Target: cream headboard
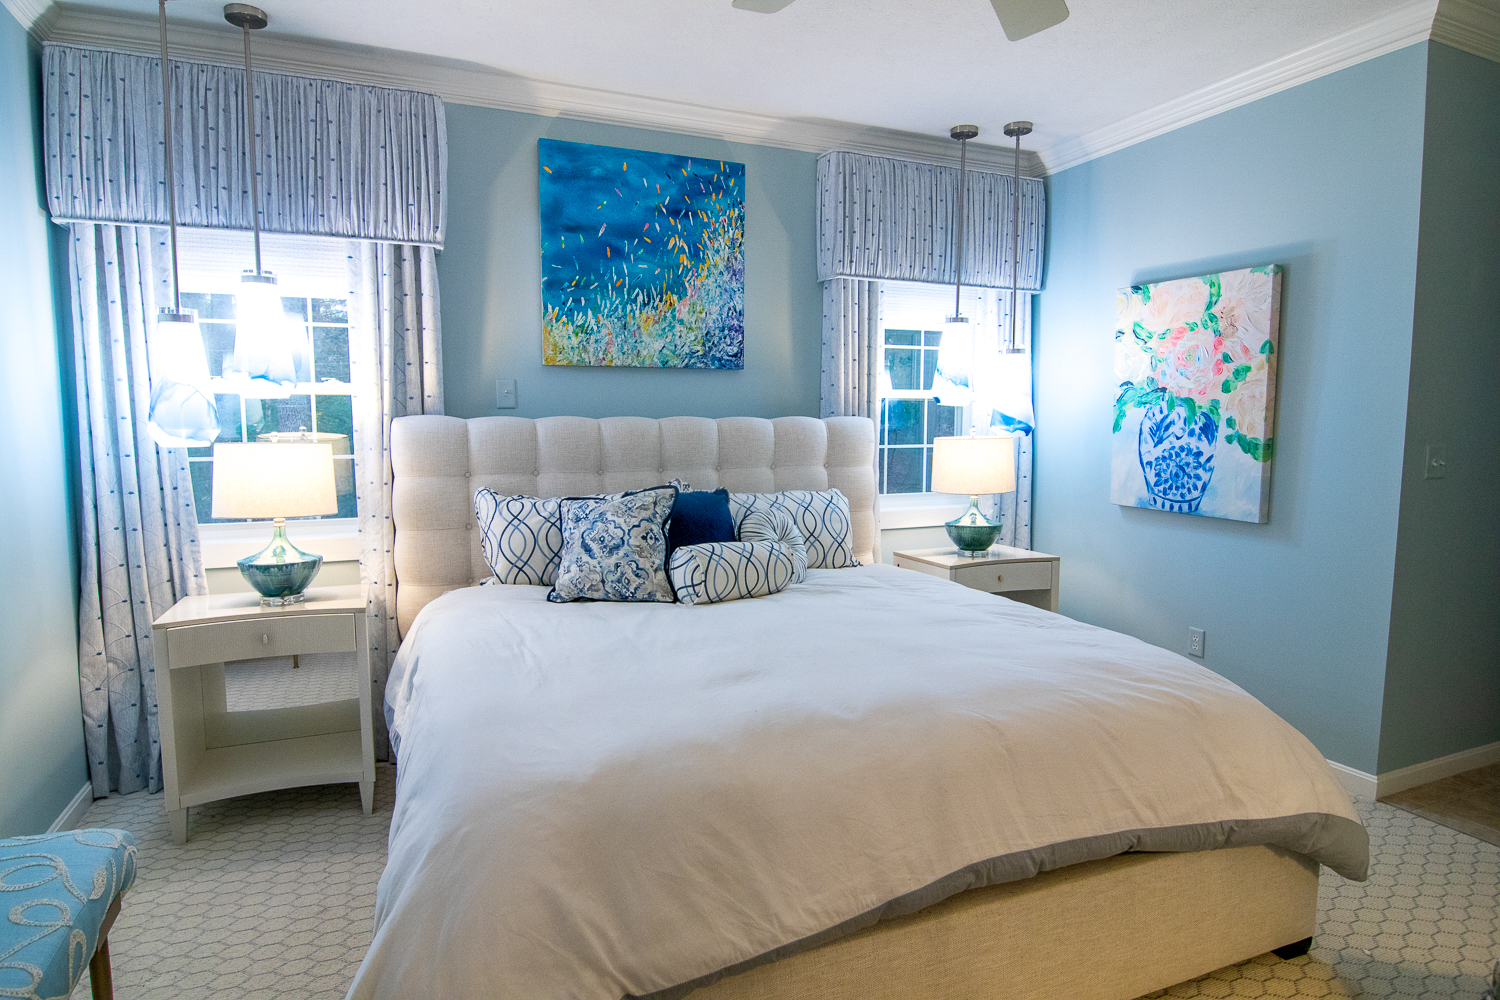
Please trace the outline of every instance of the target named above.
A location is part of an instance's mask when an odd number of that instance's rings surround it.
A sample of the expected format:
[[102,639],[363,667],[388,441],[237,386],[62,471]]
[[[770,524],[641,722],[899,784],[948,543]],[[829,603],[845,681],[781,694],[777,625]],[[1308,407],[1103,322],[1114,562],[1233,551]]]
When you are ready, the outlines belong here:
[[639,489],[681,478],[695,489],[727,488],[733,492],[773,492],[791,489],[840,489],[850,501],[856,557],[865,563],[878,560],[873,422],[864,417],[700,418],[491,417],[468,419],[426,415],[398,418],[392,422],[393,515],[398,624],[403,635],[423,606],[446,591],[475,584],[491,574],[482,556],[472,504],[474,492],[487,487],[503,495],[566,496]]

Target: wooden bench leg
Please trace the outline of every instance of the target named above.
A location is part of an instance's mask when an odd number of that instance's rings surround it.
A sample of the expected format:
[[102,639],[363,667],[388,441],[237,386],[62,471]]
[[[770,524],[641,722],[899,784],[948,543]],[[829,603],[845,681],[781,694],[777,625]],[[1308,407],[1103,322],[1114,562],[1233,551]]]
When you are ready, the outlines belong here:
[[112,977],[107,939],[102,938],[89,964],[90,981],[93,1000],[113,1000]]
[[120,911],[121,897],[117,895],[111,902],[101,922],[96,950],[89,963],[90,984],[93,1000],[113,1000],[112,979],[112,971],[109,956],[108,935]]

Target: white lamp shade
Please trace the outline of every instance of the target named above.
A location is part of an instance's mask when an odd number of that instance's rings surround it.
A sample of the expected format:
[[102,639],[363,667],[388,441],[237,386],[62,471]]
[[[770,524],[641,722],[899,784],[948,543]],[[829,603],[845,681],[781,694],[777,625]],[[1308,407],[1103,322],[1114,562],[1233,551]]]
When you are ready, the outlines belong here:
[[147,428],[153,439],[163,447],[202,447],[211,445],[220,432],[215,396],[211,393],[206,355],[195,313],[191,310],[164,310],[158,317],[148,344],[152,391]]
[[1015,442],[1011,436],[985,437],[936,437],[933,443],[932,489],[936,492],[955,494],[992,494],[1013,492],[1015,488]]
[[233,353],[224,364],[222,376],[231,383],[234,391],[247,398],[287,398],[298,381],[310,381],[309,366],[310,351],[304,325],[288,318],[283,309],[280,292],[273,275],[264,272],[243,274],[236,296],[236,333]]
[[213,518],[258,519],[314,516],[338,512],[331,444],[325,443],[222,443],[215,446],[213,468]]

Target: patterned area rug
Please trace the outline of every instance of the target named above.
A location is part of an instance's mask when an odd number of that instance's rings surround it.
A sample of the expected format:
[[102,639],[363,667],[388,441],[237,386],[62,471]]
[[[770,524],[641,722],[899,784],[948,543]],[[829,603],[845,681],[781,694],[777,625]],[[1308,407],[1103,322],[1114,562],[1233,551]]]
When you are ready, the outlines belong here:
[[[118,1000],[188,1000],[230,996],[245,1000],[342,998],[370,940],[375,889],[385,861],[387,832],[394,800],[394,769],[379,764],[374,816],[363,816],[354,784],[252,795],[192,810],[188,844],[172,844],[160,797],[137,794],[96,801],[85,816],[85,825],[123,827],[135,833],[139,847],[139,881],[127,898],[110,940]],[[1171,998],[1456,998],[1478,1000],[1492,964],[1500,954],[1500,848],[1382,803],[1360,803],[1374,852],[1371,880],[1354,884],[1324,870],[1318,931],[1311,954],[1287,962],[1265,955],[1152,995]],[[74,1000],[88,1000],[87,975],[73,993]]]

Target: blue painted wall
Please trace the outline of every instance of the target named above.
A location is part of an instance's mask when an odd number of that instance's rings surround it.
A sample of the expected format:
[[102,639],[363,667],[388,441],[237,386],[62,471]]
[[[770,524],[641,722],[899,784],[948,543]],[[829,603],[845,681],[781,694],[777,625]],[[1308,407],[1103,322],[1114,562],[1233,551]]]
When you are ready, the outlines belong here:
[[[1416,278],[1427,46],[1421,43],[1321,78],[1059,173],[1050,180],[1049,272],[1037,305],[1034,545],[1062,557],[1061,612],[1185,653],[1189,626],[1207,628],[1207,665],[1241,685],[1306,734],[1327,757],[1360,770],[1376,772],[1396,548]],[[1117,287],[1271,262],[1284,265],[1281,367],[1270,524],[1261,525],[1114,506],[1109,500],[1113,325]]]
[[87,780],[77,673],[75,552],[64,412],[48,238],[40,169],[40,51],[9,12],[0,10],[0,234],[0,349],[6,362],[6,388],[0,395],[0,464],[9,487],[0,493],[0,524],[7,525],[5,569],[0,580],[0,744],[0,837],[44,832]]
[[[1500,65],[1434,42],[1428,56],[1421,213],[1406,444],[1379,763],[1382,773],[1500,741],[1500,503],[1500,229]],[[1444,445],[1448,460],[1442,480],[1423,477],[1427,444]]]
[[[819,413],[822,291],[815,274],[816,155],[810,153],[453,104],[447,105],[449,222],[445,249],[439,254],[446,413],[459,416],[634,415],[773,416]],[[745,368],[741,371],[552,367],[542,365],[537,142],[541,137],[741,162],[746,165],[746,239]],[[518,408],[502,411],[495,409],[495,378],[518,379]]]

